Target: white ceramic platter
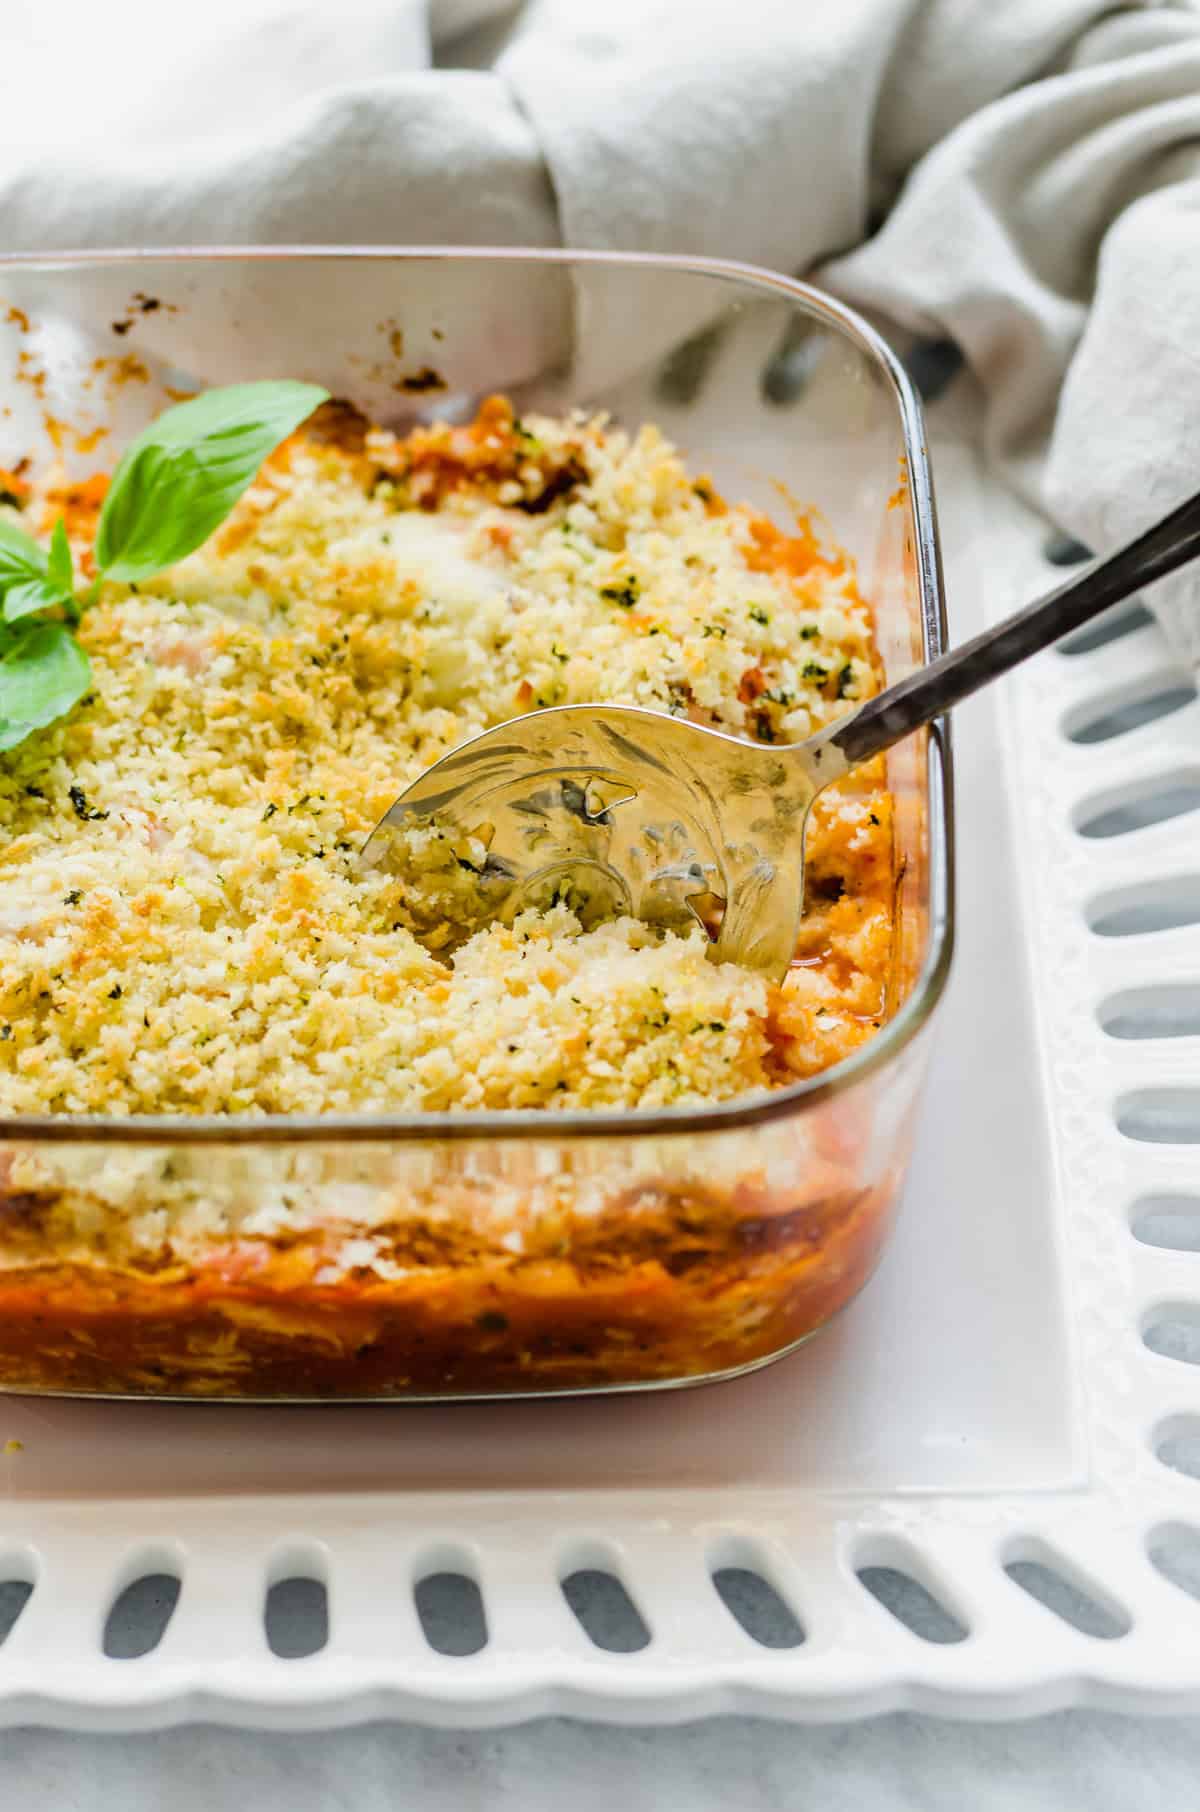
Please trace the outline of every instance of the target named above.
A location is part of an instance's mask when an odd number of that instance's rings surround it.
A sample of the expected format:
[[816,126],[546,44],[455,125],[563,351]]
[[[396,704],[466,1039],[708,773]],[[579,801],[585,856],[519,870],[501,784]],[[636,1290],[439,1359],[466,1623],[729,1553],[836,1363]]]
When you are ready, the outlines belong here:
[[[1182,1588],[1200,1525],[1200,1347],[1200,809],[1103,837],[1080,834],[1083,822],[1122,807],[1124,825],[1167,804],[1200,807],[1200,704],[1169,667],[1157,629],[1145,624],[1087,653],[1046,655],[1001,698],[966,707],[958,724],[960,942],[902,1222],[879,1274],[837,1325],[792,1358],[745,1380],[682,1394],[454,1408],[244,1409],[12,1399],[1,1403],[0,1496],[0,1630],[25,1598],[0,1652],[0,1721],[130,1730],[195,1719],[305,1728],[393,1715],[446,1724],[503,1723],[549,1712],[642,1723],[736,1711],[797,1718],[847,1718],[898,1707],[989,1718],[1084,1703],[1141,1711],[1200,1708],[1200,1604]],[[953,438],[935,450],[955,636],[1053,581],[1038,525],[981,483],[967,447]],[[174,1612],[151,1652],[121,1659],[133,1599],[149,1628],[164,1575],[180,1581]],[[1106,711],[1162,707],[1179,705],[1121,736],[1102,736]],[[324,1646],[297,1659],[269,1647],[263,1610],[269,1590],[275,1647]]]

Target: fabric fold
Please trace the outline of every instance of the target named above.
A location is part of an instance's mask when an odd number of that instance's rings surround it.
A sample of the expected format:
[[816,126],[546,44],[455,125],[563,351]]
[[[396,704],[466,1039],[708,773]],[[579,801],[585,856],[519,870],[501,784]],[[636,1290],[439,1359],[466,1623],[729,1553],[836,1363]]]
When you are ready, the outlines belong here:
[[[823,9],[785,0],[411,0],[344,0],[215,0],[190,16],[140,0],[110,0],[102,15],[72,0],[48,19],[38,0],[9,0],[0,29],[7,83],[0,133],[0,246],[16,249],[269,242],[565,245],[713,254],[807,275],[915,332],[956,340],[982,388],[986,447],[1024,494],[1098,550],[1132,531],[1195,486],[1200,457],[1200,14],[1168,0],[851,0]],[[628,333],[592,275],[576,297],[577,377],[606,383],[622,373]],[[1200,587],[1185,577],[1157,589],[1153,602],[1178,652],[1200,663]],[[664,307],[652,324],[663,351],[702,323]]]

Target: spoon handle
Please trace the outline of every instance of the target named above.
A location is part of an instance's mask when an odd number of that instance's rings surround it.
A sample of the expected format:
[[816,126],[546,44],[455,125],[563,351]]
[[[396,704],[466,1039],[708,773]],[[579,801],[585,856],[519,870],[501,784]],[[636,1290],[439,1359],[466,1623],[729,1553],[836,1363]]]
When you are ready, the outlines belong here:
[[886,689],[839,726],[827,740],[853,766],[885,750],[1009,670],[1151,582],[1168,574],[1200,554],[1200,493],[1112,553],[1096,561],[1056,589]]

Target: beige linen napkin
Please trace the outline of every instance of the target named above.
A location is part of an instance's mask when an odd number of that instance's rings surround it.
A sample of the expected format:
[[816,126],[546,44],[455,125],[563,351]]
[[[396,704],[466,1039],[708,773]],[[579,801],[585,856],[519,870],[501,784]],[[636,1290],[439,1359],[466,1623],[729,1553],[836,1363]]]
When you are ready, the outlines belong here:
[[[955,339],[983,388],[987,445],[1007,472],[1069,530],[1101,549],[1200,485],[1200,15],[1184,4],[1064,0],[598,0],[213,0],[186,10],[140,0],[7,1],[0,15],[0,248],[265,242],[546,243],[707,252],[806,273],[919,332]],[[1179,654],[1200,665],[1198,582],[1182,577],[1152,599]],[[581,351],[593,376],[620,369],[623,335],[592,322]],[[663,317],[663,345],[696,323]]]

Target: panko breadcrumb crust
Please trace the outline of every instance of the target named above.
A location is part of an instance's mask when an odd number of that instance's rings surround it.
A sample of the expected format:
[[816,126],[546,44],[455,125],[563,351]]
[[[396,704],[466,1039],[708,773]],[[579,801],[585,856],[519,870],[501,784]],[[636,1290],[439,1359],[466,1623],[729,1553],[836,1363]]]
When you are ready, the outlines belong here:
[[[469,426],[431,425],[400,439],[331,404],[277,451],[218,535],[172,570],[141,586],[107,585],[81,625],[96,685],[79,710],[0,762],[0,1114],[230,1114],[640,1108],[720,1102],[817,1073],[868,1039],[887,1014],[894,908],[891,801],[878,763],[820,798],[808,834],[808,904],[793,968],[782,987],[706,959],[703,934],[664,937],[629,919],[585,929],[561,906],[438,948],[410,883],[359,866],[361,842],[406,781],[471,734],[537,706],[608,699],[678,713],[760,741],[796,741],[875,691],[881,678],[870,613],[849,562],[801,522],[792,533],[718,496],[649,425],[631,436],[603,419],[526,417],[493,397]],[[730,1370],[800,1338],[855,1292],[873,1261],[895,1177],[863,1179],[842,1125],[833,1158],[807,1150],[798,1172],[651,1181],[584,1204],[561,1177],[496,1194],[495,1179],[457,1184],[456,1211],[437,1176],[323,1193],[272,1186],[273,1215],[254,1186],[217,1190],[170,1160],[105,1162],[103,1180],[57,1179],[36,1154],[0,1147],[0,1377],[28,1388],[313,1396],[574,1387]],[[19,499],[24,523],[46,533],[63,512],[85,573],[104,480],[69,489],[51,480]]]
[[[871,619],[847,563],[741,509],[727,509],[650,426],[631,438],[599,421],[518,421],[496,400],[470,428],[425,428],[405,441],[371,429],[358,446],[311,431],[287,442],[212,542],[165,574],[139,586],[108,585],[81,627],[96,679],[87,704],[0,763],[0,1110],[12,1113],[261,1113],[627,1107],[721,1100],[829,1066],[867,1036],[883,1015],[890,936],[891,830],[888,798],[876,774],[823,798],[812,829],[810,899],[797,966],[782,989],[704,959],[704,934],[660,939],[632,920],[582,932],[564,909],[486,930],[444,961],[415,940],[405,882],[360,868],[362,841],[405,782],[468,736],[535,706],[604,699],[694,715],[742,736],[795,741],[875,688]],[[76,554],[87,555],[87,511],[75,506]],[[31,504],[46,526],[58,511],[52,493]]]

